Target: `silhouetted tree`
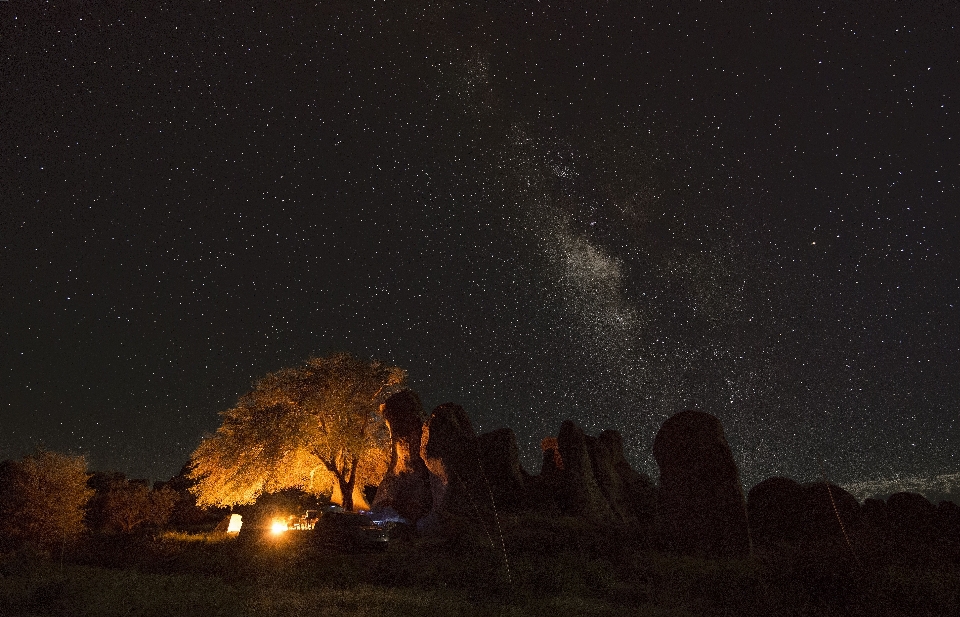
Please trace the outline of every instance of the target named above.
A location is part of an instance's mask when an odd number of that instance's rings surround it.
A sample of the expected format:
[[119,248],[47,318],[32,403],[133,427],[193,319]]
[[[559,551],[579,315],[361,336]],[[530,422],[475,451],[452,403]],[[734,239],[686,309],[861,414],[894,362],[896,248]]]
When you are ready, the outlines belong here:
[[49,548],[73,538],[84,531],[84,509],[93,491],[87,487],[88,476],[84,457],[64,454],[43,450],[38,451],[17,461],[5,461],[0,467],[0,535],[9,542],[33,542],[42,547]]
[[88,506],[87,522],[93,529],[110,533],[130,533],[138,529],[163,527],[167,522],[178,499],[178,494],[170,488],[160,487],[151,490],[144,481],[129,480],[121,473],[95,473],[87,484],[96,491]]
[[257,381],[253,391],[241,397],[236,406],[222,413],[223,423],[214,435],[206,437],[192,455],[190,476],[197,481],[192,489],[202,507],[253,503],[261,492],[273,492],[290,487],[299,487],[317,494],[332,488],[334,500],[351,510],[363,484],[377,484],[382,477],[389,461],[390,444],[389,433],[380,412],[380,406],[387,397],[402,386],[406,376],[404,370],[375,361],[365,362],[342,352],[325,358],[311,358],[303,366],[280,370]]
[[197,497],[190,489],[196,482],[187,476],[190,470],[190,465],[188,461],[177,475],[167,481],[158,481],[154,483],[154,490],[166,489],[174,491],[177,497],[166,525],[173,528],[183,530],[191,530],[214,525],[222,520],[229,510],[223,508],[201,507],[197,505]]

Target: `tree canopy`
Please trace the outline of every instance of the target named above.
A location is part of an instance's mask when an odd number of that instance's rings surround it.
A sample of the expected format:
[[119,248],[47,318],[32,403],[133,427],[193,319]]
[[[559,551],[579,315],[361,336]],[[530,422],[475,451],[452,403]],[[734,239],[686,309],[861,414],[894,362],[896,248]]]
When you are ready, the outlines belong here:
[[316,494],[333,489],[334,500],[340,497],[345,508],[351,509],[363,485],[380,483],[389,461],[390,438],[379,408],[387,397],[402,387],[406,377],[405,371],[378,361],[364,362],[344,352],[325,357],[312,357],[301,366],[270,373],[255,383],[252,391],[242,396],[234,407],[221,413],[223,423],[215,433],[204,438],[192,456],[190,476],[197,481],[191,489],[197,496],[198,505],[226,506],[253,502],[261,494],[295,486]]

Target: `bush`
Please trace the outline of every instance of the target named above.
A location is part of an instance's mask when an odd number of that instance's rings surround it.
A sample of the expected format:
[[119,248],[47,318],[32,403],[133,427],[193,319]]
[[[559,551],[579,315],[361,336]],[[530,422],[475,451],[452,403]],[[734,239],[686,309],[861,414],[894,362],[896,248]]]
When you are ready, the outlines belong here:
[[152,490],[144,482],[127,480],[121,473],[105,474],[99,473],[94,475],[88,483],[96,492],[88,505],[87,522],[94,530],[103,532],[128,534],[138,530],[154,530],[162,528],[167,522],[179,497],[174,490],[164,487]]
[[32,542],[46,550],[65,544],[83,532],[85,507],[93,492],[87,485],[86,461],[82,456],[72,456],[38,449],[35,454],[29,455],[18,461],[5,461],[0,467],[0,540],[9,546],[15,546],[24,542]]

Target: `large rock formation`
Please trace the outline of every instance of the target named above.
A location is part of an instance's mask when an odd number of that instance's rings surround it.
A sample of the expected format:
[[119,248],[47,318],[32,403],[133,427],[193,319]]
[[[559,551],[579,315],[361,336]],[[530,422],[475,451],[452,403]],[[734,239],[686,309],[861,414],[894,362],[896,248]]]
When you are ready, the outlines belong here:
[[938,535],[935,525],[937,509],[926,497],[917,493],[907,492],[899,492],[889,496],[887,502],[888,521],[892,539],[898,544],[914,544],[932,541]]
[[[559,452],[563,467],[558,495],[561,509],[565,514],[586,516],[593,519],[612,520],[615,514],[597,482],[590,450],[597,451],[598,447],[595,443],[592,448],[588,445],[588,441],[596,439],[587,437],[581,428],[571,421],[567,420],[561,424],[557,439]],[[612,474],[612,469],[606,471]]]
[[792,479],[780,477],[773,477],[760,482],[749,491],[747,498],[748,521],[753,542],[770,544],[781,542],[796,544],[799,540],[801,533],[801,512],[804,500],[804,491],[800,484]]
[[619,432],[614,430],[605,430],[596,438],[588,436],[586,441],[596,481],[599,488],[616,519],[621,522],[638,523],[648,523],[652,518],[655,498],[652,484],[648,477],[633,470],[626,459],[622,438]]
[[415,523],[430,511],[432,502],[429,473],[420,453],[424,419],[424,415],[419,397],[416,393],[406,390],[388,397],[383,409],[383,415],[389,427],[392,443],[391,460],[387,473],[378,488],[372,506],[373,511],[392,509],[409,522]]
[[801,506],[801,532],[800,543],[815,545],[823,541],[846,541],[861,525],[860,503],[849,492],[834,484],[822,481],[803,484],[803,500]]
[[488,490],[484,480],[478,439],[469,417],[461,406],[451,403],[445,403],[435,408],[423,429],[420,454],[430,474],[432,507],[428,517],[417,525],[423,528],[432,526],[444,511],[465,514],[469,514],[486,508],[490,502]]
[[802,485],[789,478],[774,477],[765,480],[752,488],[748,495],[748,514],[752,539],[756,543],[774,544],[781,542],[796,546],[820,547],[825,543],[844,542],[861,527],[861,508],[858,502],[849,492],[834,484],[822,482],[811,482]]
[[515,510],[528,505],[527,488],[528,476],[520,464],[518,448],[515,435],[510,428],[502,428],[479,436],[479,446],[481,454],[481,460],[486,481],[498,508]]
[[634,518],[643,523],[650,521],[654,515],[655,497],[655,490],[650,478],[646,474],[635,471],[630,465],[626,458],[623,446],[623,439],[619,432],[614,430],[605,430],[600,434],[598,439],[619,479],[620,491],[623,498],[624,507],[628,510],[627,519]]
[[747,555],[750,551],[746,506],[737,468],[719,420],[710,414],[697,411],[684,411],[669,418],[657,433],[654,443],[654,456],[661,471],[658,500],[658,525],[659,537],[665,548],[683,554],[734,557]]
[[535,509],[589,518],[603,523],[647,523],[652,517],[654,491],[648,477],[634,471],[626,460],[620,435],[615,431],[606,431],[596,438],[588,436],[571,421],[564,422],[557,437],[544,439],[544,466],[540,475],[531,477],[522,469],[515,434],[505,427],[478,437],[467,414],[459,405],[448,403],[438,406],[424,424],[419,400],[413,392],[401,392],[388,399],[383,411],[392,435],[392,458],[387,474],[378,488],[373,505],[374,510],[395,511],[423,531],[440,523],[444,513],[486,519],[494,508],[508,510]]
[[649,478],[633,470],[626,459],[620,434],[612,430],[605,431],[597,437],[588,436],[572,421],[564,421],[557,437],[547,437],[542,440],[543,460],[540,475],[529,478],[526,484],[532,504],[539,509],[575,516],[584,516],[598,522],[635,524],[639,521],[646,523],[652,518],[654,491]]
[[862,525],[865,539],[870,549],[876,554],[927,563],[932,559],[960,563],[960,506],[948,501],[941,501],[936,507],[923,495],[910,492],[899,492],[889,496],[886,501],[874,498],[865,500],[862,509]]

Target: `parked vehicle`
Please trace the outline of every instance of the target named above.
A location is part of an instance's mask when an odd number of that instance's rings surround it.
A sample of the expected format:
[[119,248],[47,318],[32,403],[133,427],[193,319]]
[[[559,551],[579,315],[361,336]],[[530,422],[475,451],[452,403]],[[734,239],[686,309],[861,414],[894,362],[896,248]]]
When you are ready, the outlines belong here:
[[312,530],[320,516],[319,510],[307,510],[301,515],[297,516],[295,515],[290,517],[288,524],[290,529],[303,530]]
[[366,550],[385,551],[389,542],[389,536],[386,530],[377,525],[365,514],[350,512],[333,512],[329,511],[323,513],[316,522],[313,529],[314,537],[317,544],[329,549],[347,552],[354,552]]

